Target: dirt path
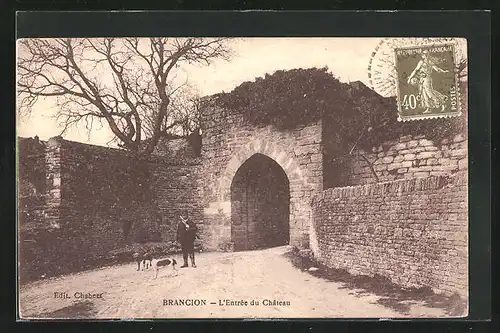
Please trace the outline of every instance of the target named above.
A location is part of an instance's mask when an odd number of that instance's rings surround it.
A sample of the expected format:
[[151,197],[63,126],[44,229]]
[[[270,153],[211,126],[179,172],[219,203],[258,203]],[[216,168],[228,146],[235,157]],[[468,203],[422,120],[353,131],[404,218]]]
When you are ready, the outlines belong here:
[[[370,293],[359,293],[340,282],[329,281],[294,267],[284,255],[288,248],[282,247],[265,250],[231,253],[204,253],[197,256],[198,268],[184,268],[174,272],[170,268],[162,270],[156,280],[152,271],[136,271],[136,264],[119,265],[36,282],[22,287],[20,293],[20,305],[22,318],[110,318],[232,318],[236,317],[283,318],[313,317],[317,318],[354,317],[436,317],[445,315],[442,309],[430,307],[423,302],[409,302],[405,313],[380,303],[381,297]],[[195,306],[163,305],[164,301],[179,299],[195,299],[206,300],[206,305]],[[102,298],[79,300],[74,297],[75,292],[102,294]],[[218,302],[226,300],[247,301],[248,306],[221,306]],[[289,305],[264,305],[263,300],[289,301]],[[71,299],[54,298],[54,292],[68,293]],[[249,305],[252,300],[258,301],[260,305]]]

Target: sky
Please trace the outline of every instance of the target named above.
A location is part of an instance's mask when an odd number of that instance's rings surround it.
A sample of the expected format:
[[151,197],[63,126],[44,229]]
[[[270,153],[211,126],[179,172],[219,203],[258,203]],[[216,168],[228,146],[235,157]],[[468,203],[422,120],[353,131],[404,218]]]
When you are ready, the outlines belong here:
[[[278,70],[287,70],[297,68],[327,67],[342,82],[362,81],[369,86],[367,70],[371,55],[380,40],[379,38],[246,38],[233,41],[231,45],[234,55],[230,61],[217,60],[209,66],[192,66],[184,67],[183,71],[189,82],[198,92],[201,96],[230,91],[245,81],[253,81],[257,77],[261,77],[268,73],[270,74]],[[18,118],[17,127],[17,134],[22,137],[33,137],[37,134],[42,141],[60,134],[60,129],[54,117],[56,106],[52,100],[40,100],[29,118]],[[64,139],[99,145],[106,145],[113,137],[105,122],[102,127],[97,126],[89,138],[84,127],[70,130],[64,135]]]

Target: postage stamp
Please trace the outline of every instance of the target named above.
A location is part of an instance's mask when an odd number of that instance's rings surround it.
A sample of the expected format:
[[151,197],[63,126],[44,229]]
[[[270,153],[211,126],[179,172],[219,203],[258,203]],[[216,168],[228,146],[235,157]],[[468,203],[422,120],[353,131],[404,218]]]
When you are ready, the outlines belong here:
[[459,98],[460,91],[455,70],[455,45],[451,43],[442,43],[444,44],[422,45],[399,48],[395,48],[395,66],[397,74],[397,86],[398,120],[403,121],[427,118],[435,118],[457,116],[461,114]]

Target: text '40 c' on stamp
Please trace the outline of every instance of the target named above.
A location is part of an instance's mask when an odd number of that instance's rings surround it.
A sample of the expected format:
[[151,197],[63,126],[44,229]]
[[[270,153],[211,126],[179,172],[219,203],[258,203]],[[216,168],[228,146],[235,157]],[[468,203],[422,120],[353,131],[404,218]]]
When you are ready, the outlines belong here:
[[461,114],[458,81],[455,70],[454,44],[422,45],[395,49],[395,63],[397,74],[397,82],[398,120],[402,121],[411,120],[457,116]]

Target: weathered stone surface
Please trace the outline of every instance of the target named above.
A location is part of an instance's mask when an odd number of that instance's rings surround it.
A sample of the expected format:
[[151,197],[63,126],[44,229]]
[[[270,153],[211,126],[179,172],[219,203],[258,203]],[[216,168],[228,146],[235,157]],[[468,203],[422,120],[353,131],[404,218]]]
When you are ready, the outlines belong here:
[[[212,126],[204,131],[204,138],[213,137],[215,133],[221,136],[221,141],[203,141],[202,151],[203,163],[200,174],[200,183],[203,189],[203,201],[205,205],[209,206],[211,202],[224,200],[231,202],[231,187],[235,174],[246,161],[238,157],[238,162],[230,162],[233,156],[245,155],[247,159],[256,154],[261,154],[275,161],[284,171],[289,181],[290,195],[290,239],[303,239],[297,234],[300,230],[293,227],[304,224],[297,221],[301,220],[300,215],[311,210],[309,199],[312,193],[317,193],[322,190],[323,180],[323,173],[322,130],[321,123],[313,124],[296,130],[286,131],[279,131],[269,126],[259,127],[246,126],[241,123],[229,123],[218,109],[214,108],[210,117],[214,119]],[[215,215],[205,214],[204,224],[212,226],[206,236],[209,249],[218,249],[220,240],[217,231],[218,227],[214,220]],[[234,207],[230,207],[220,213],[230,224]],[[205,152],[220,152],[216,155],[205,155]],[[221,156],[220,151],[226,154]]]
[[458,134],[453,138],[453,142],[461,142],[465,140],[465,136],[462,134]]
[[419,139],[419,146],[425,147],[428,146],[433,146],[433,142],[430,140],[425,139],[421,139],[420,141]]
[[458,166],[460,170],[464,170],[468,168],[468,160],[469,159],[465,158],[463,159],[458,162]]
[[[313,199],[313,224],[318,241],[318,253],[314,253],[327,266],[359,274],[371,275],[378,274],[406,287],[431,287],[436,291],[451,294],[456,292],[465,297],[468,289],[467,276],[467,209],[457,213],[454,207],[467,207],[467,195],[466,186],[458,176],[451,178],[451,184],[443,188],[444,178],[436,177],[414,178],[383,183],[343,188],[328,189]],[[424,177],[428,172],[415,173]]]
[[436,156],[435,152],[422,152],[418,154],[417,153],[417,158],[420,159],[422,159],[431,158]]
[[[398,163],[403,161],[405,159],[403,155],[396,155],[398,156],[394,157],[393,161],[394,163]],[[389,166],[391,165],[390,163]]]
[[391,163],[394,159],[394,157],[390,156],[382,158],[381,162],[382,164],[386,164]]
[[406,136],[401,136],[399,140],[399,142],[407,142],[411,140],[412,139],[411,135],[404,135]]
[[407,144],[407,148],[413,148],[418,146],[419,144],[419,142],[415,140],[408,140],[409,142]]
[[395,150],[402,150],[406,148],[407,148],[407,144],[405,143],[399,143],[393,146],[394,151]]
[[[403,142],[399,142],[385,143],[379,147],[386,146],[385,150],[374,148],[369,152],[364,152],[356,154],[354,158],[350,161],[352,173],[348,175],[349,180],[343,184],[350,185],[357,185],[366,183],[375,182],[374,176],[371,169],[361,167],[366,165],[366,161],[360,157],[362,153],[369,161],[375,161],[374,166],[377,166],[376,172],[378,173],[379,180],[387,181],[413,177],[416,172],[434,172],[434,174],[452,174],[459,170],[458,161],[466,157],[467,147],[467,142],[462,135],[458,138],[456,143],[451,140],[442,140],[439,146],[435,144],[431,141],[421,136],[410,136],[404,138]],[[398,173],[397,169],[409,168],[406,175],[403,171]],[[412,164],[402,164],[402,162],[411,162]],[[460,167],[465,167],[464,161]],[[433,166],[431,171],[427,166]],[[387,164],[387,168],[381,166]],[[385,173],[386,169],[390,173]]]
[[423,171],[418,171],[413,174],[413,177],[420,178],[424,177],[428,177],[429,176],[429,172]]
[[404,160],[405,160],[409,161],[414,160],[416,155],[414,154],[405,154],[404,156]]
[[[101,259],[110,251],[128,242],[161,241],[171,241],[175,236],[175,228],[180,213],[186,210],[196,223],[202,222],[203,210],[201,203],[196,164],[173,164],[159,157],[149,160],[138,160],[117,149],[89,145],[54,138],[49,140],[45,150],[40,156],[45,162],[46,187],[41,197],[40,208],[46,212],[42,220],[38,221],[28,218],[20,220],[20,241],[24,243],[20,250],[23,254],[22,279],[31,279],[44,273],[58,274],[90,267]],[[46,262],[52,263],[48,268]],[[29,238],[31,242],[23,242]]]
[[323,161],[323,157],[322,154],[314,154],[310,156],[310,161],[313,162],[321,162]]
[[456,149],[451,152],[451,156],[456,157],[463,157],[467,156],[467,149]]
[[[354,272],[388,275],[394,282],[413,285],[427,284],[439,288],[459,288],[468,282],[447,270],[448,266],[463,267],[463,263],[451,260],[449,256],[462,258],[464,237],[457,228],[468,225],[461,215],[467,213],[461,197],[466,181],[443,189],[431,175],[456,176],[461,173],[467,174],[467,141],[464,135],[438,144],[421,135],[409,135],[386,142],[378,142],[364,151],[357,148],[351,154],[338,156],[323,142],[332,138],[331,145],[340,144],[334,133],[324,134],[322,121],[294,130],[279,130],[270,126],[254,127],[216,107],[211,107],[204,112],[202,123],[203,133],[201,159],[189,164],[161,160],[137,161],[107,148],[68,143],[60,138],[51,139],[45,148],[43,182],[47,187],[44,191],[45,224],[62,231],[99,233],[89,248],[97,254],[123,240],[123,221],[130,220],[133,224],[131,237],[139,237],[141,233],[159,232],[162,239],[171,239],[175,234],[175,224],[181,211],[188,210],[199,225],[204,248],[210,250],[233,249],[238,234],[232,227],[241,228],[234,216],[243,212],[244,200],[235,200],[231,191],[235,176],[245,163],[257,154],[264,155],[277,164],[289,180],[289,243],[326,255],[326,263],[333,264],[332,254],[340,250],[337,264],[343,263]],[[323,186],[334,187],[335,182],[325,181],[333,175],[344,185],[353,187],[330,188],[323,191]],[[120,181],[109,181],[116,170],[123,170],[123,176]],[[89,244],[83,241],[73,246],[80,251]],[[123,204],[129,196],[137,196],[136,202]],[[441,269],[445,272],[441,277],[428,271]],[[416,245],[417,239],[422,239],[423,248]],[[30,191],[30,180],[26,179],[26,189]],[[444,224],[448,215],[453,223]],[[341,161],[337,164],[328,164],[330,160]],[[250,237],[260,238],[254,231]]]

